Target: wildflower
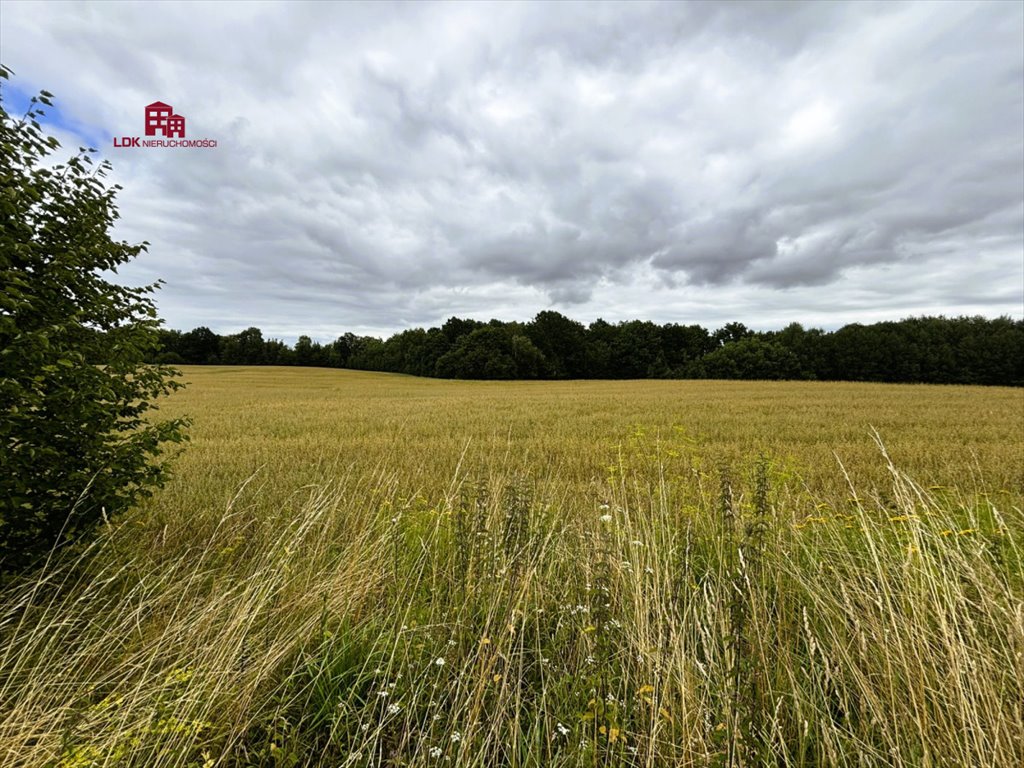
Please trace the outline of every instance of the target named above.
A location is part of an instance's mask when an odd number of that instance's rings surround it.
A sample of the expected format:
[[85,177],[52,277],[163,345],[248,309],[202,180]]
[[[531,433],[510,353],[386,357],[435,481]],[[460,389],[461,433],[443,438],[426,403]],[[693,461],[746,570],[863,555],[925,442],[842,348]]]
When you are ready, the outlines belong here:
[[610,523],[612,520],[612,516],[609,514],[605,514],[600,516],[600,521],[604,523]]
[[487,645],[491,643],[491,642],[490,638],[485,636],[480,641],[481,645]]
[[502,678],[501,674],[495,673],[492,677],[493,682],[496,683],[500,682]]
[[401,706],[394,703],[388,706],[387,713],[390,715],[394,715],[398,714],[401,710]]
[[461,741],[461,733],[458,731],[454,731],[451,735],[451,740],[453,743],[457,743]]
[[444,658],[443,657],[439,657],[433,662],[436,666],[440,667],[444,666],[446,662]]
[[390,694],[387,690],[379,690],[377,694],[378,697],[386,697]]
[[558,732],[558,734],[564,737],[570,733],[569,729],[560,722],[556,724],[556,729]]
[[182,668],[176,667],[169,672],[166,678],[166,684],[186,683],[190,681],[194,675],[194,670],[189,667]]
[[589,655],[585,658],[585,663],[590,664],[594,664],[595,660],[593,656]]
[[440,757],[442,754],[442,749],[436,746],[429,749],[429,753],[430,757],[435,759]]

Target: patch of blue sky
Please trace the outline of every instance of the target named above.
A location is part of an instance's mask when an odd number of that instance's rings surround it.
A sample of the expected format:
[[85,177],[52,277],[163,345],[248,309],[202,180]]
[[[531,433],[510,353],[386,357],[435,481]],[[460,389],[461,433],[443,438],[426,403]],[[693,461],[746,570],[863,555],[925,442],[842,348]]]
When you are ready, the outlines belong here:
[[[75,136],[80,146],[103,149],[111,144],[111,136],[109,132],[99,127],[84,122],[61,109],[59,95],[52,99],[54,106],[35,104],[42,112],[36,119],[44,129],[49,128],[53,131]],[[0,98],[6,111],[17,119],[26,114],[31,105],[31,99],[39,94],[21,88],[11,80],[0,81]],[[78,149],[77,145],[67,149]]]

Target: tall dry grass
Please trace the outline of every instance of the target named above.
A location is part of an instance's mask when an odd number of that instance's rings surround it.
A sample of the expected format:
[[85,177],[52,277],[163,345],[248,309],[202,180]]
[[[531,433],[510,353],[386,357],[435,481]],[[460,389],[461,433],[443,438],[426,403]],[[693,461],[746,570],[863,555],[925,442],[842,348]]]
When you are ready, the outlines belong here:
[[1018,766],[1024,763],[1024,582],[1021,511],[968,491],[923,488],[876,453],[889,482],[870,492],[845,484],[843,466],[833,463],[839,491],[815,495],[787,462],[766,455],[715,467],[674,445],[636,433],[585,488],[510,456],[482,464],[464,450],[461,470],[428,489],[409,485],[410,467],[385,463],[304,488],[268,513],[258,475],[220,508],[177,518],[141,512],[117,522],[74,560],[52,563],[37,579],[8,590],[0,621],[0,763],[12,766],[430,766]]

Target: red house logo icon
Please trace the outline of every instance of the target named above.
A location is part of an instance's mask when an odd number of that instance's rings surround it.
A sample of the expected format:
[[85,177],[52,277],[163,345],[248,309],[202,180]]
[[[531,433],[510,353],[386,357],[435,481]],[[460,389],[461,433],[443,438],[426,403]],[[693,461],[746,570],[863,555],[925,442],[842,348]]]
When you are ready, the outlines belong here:
[[174,114],[173,106],[158,101],[145,106],[145,136],[154,136],[160,134],[168,138],[185,138],[185,117]]

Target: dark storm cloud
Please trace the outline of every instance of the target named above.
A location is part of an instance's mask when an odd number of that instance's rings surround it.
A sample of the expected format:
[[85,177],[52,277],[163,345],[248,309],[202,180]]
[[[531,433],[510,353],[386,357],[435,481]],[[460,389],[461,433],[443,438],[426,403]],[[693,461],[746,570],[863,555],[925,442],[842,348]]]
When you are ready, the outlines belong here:
[[160,307],[173,325],[273,326],[282,336],[319,328],[327,335],[349,327],[388,330],[463,313],[525,318],[551,304],[581,318],[638,316],[713,323],[719,313],[748,313],[771,325],[804,308],[802,320],[829,324],[886,313],[987,311],[1020,313],[1024,248],[1024,14],[1020,5],[759,3],[578,4],[113,4],[79,5],[4,3],[4,61],[20,73],[19,85],[55,90],[67,114],[109,136],[140,132],[142,105],[160,97],[188,116],[190,135],[218,137],[215,152],[106,151],[122,184],[123,236],[153,242],[152,250],[126,273],[167,280]]

